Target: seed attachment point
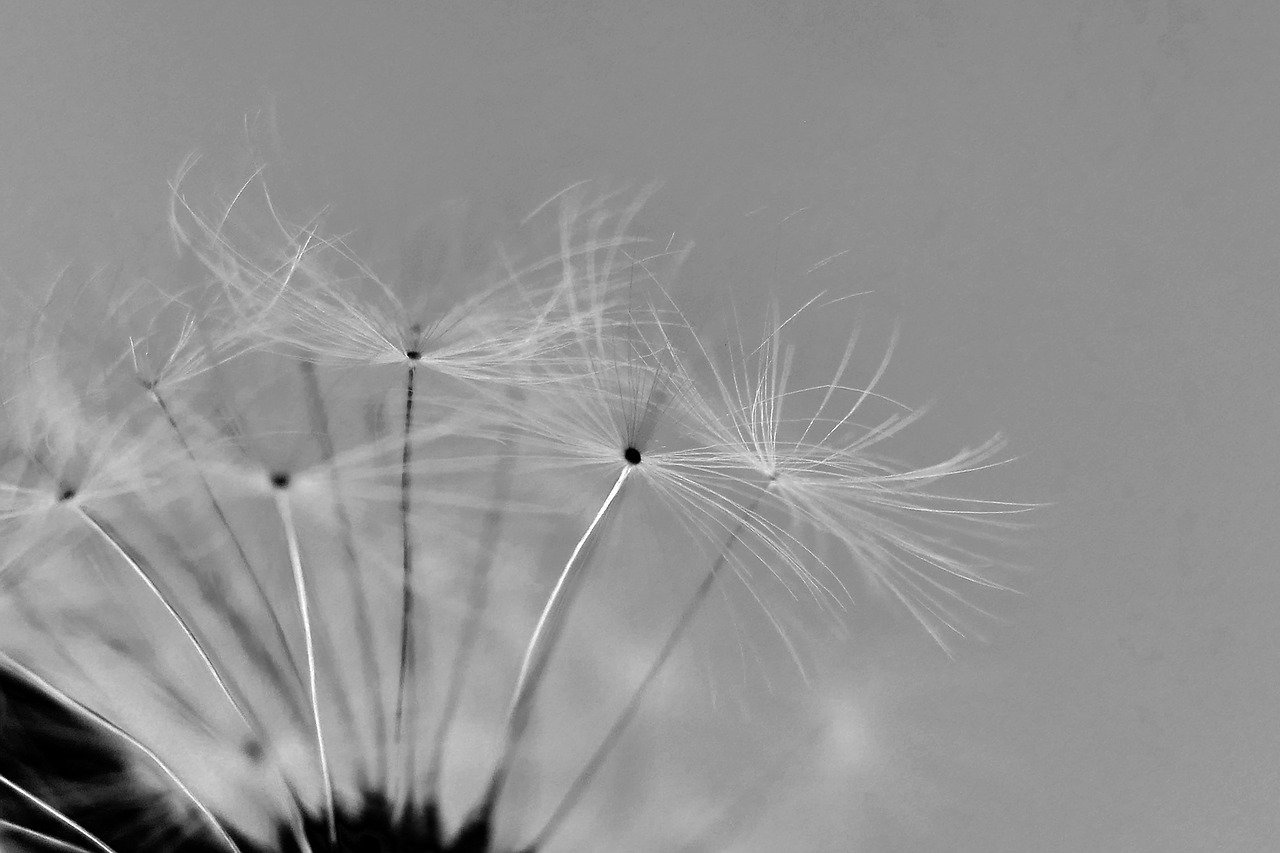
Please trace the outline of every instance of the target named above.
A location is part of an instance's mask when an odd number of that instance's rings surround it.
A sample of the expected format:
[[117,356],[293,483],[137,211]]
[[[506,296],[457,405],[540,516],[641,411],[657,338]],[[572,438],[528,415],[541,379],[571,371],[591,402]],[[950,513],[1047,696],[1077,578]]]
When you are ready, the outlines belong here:
[[624,460],[629,464],[634,466],[639,464],[642,460],[641,452],[635,446],[628,446],[623,453]]

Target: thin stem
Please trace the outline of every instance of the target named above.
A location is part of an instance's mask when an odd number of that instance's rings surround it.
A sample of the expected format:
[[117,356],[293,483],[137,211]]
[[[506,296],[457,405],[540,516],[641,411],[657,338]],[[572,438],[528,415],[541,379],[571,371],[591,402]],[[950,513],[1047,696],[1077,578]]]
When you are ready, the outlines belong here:
[[753,514],[759,501],[759,497],[743,513],[722,547],[718,556],[685,607],[658,654],[633,692],[629,700],[531,844],[528,849],[541,849],[560,827],[580,798],[637,713],[647,691],[671,657],[682,638],[708,598],[715,582],[719,578],[732,550],[739,541],[748,518]]
[[442,767],[444,748],[455,717],[459,708],[466,674],[471,657],[480,635],[481,619],[488,602],[489,582],[494,563],[504,515],[502,507],[509,490],[513,467],[510,452],[504,452],[499,460],[495,474],[496,484],[493,504],[485,514],[478,538],[479,549],[472,572],[472,581],[469,592],[467,616],[459,638],[459,645],[451,666],[446,697],[433,741],[426,777],[427,803],[435,800]]
[[[43,626],[40,633],[52,639],[58,652],[67,663],[88,680],[97,677],[87,671],[79,658],[59,639],[60,635],[40,614],[20,604],[23,618],[38,626]],[[290,803],[294,808],[291,817],[291,825],[295,840],[304,853],[311,853],[302,823],[301,801],[292,782],[286,776],[278,764],[271,763],[276,775],[291,797]],[[206,726],[214,726],[203,714],[201,708],[194,705],[189,697],[177,691],[171,680],[163,680],[157,683],[164,691],[168,699],[189,714],[192,719],[203,719]],[[266,737],[260,723],[254,731],[258,743],[263,743]],[[22,668],[19,664],[13,662],[15,668]]]
[[[150,387],[150,395],[161,411],[192,465],[219,523],[227,532],[236,551],[238,558],[243,565],[266,609],[274,630],[276,638],[292,671],[301,684],[301,674],[294,660],[282,625],[267,593],[258,575],[254,570],[242,543],[214,492],[197,458],[166,401],[155,387]],[[283,679],[273,658],[268,657],[270,675],[284,693]]]
[[[290,821],[295,840],[300,846],[303,853],[310,853],[302,821],[303,817],[301,801],[293,784],[277,763],[272,762],[270,766],[274,769],[275,774],[291,798],[289,803],[293,807]],[[35,624],[43,624],[43,635],[53,638],[58,652],[66,663],[80,673],[81,677],[92,680],[95,676],[86,670],[81,660],[59,639],[59,635],[49,623],[41,618],[38,613],[24,610],[23,617]],[[170,700],[186,711],[194,719],[202,717],[201,709],[192,704],[190,698],[178,692],[171,683],[171,679],[158,682]],[[265,734],[257,735],[259,743],[263,742]],[[213,725],[206,720],[207,727]]]
[[360,669],[364,677],[366,693],[374,704],[372,740],[374,744],[372,777],[380,779],[387,761],[387,739],[384,715],[377,707],[377,699],[383,695],[381,673],[373,643],[374,632],[370,615],[368,598],[359,580],[363,573],[353,539],[353,526],[343,498],[340,474],[335,460],[334,446],[325,403],[313,363],[304,359],[299,365],[304,378],[309,409],[323,460],[328,465],[333,492],[333,502],[345,553],[352,570],[349,576],[354,597],[357,640],[360,644],[363,665]]
[[220,690],[249,730],[255,733],[259,730],[251,721],[241,704],[235,697],[211,656],[190,625],[155,582],[150,573],[143,565],[143,560],[130,548],[109,523],[90,512],[82,506],[76,505],[72,508],[88,526],[100,535],[103,539],[129,566],[161,603],[169,615],[178,625],[216,682]]
[[335,805],[332,783],[324,739],[318,698],[317,673],[310,612],[297,532],[289,499],[285,488],[274,489],[275,504],[284,529],[289,559],[293,575],[303,627],[307,662],[308,686],[320,764],[324,799],[327,807],[326,818],[331,843],[336,841]]
[[80,824],[47,802],[11,780],[4,775],[0,773],[0,782],[39,809],[87,840],[95,847],[104,853],[118,853],[115,850]]
[[[305,718],[303,693],[304,687],[301,671],[294,663],[291,652],[287,657],[288,669],[282,669],[262,640],[251,617],[256,615],[232,605],[220,573],[189,559],[187,544],[179,540],[173,531],[152,519],[145,522],[159,544],[168,548],[174,556],[175,562],[181,565],[187,576],[197,587],[198,593],[210,612],[218,612],[247,657],[239,658],[260,665],[260,669],[275,688],[273,695],[278,697],[295,719],[301,720]],[[261,716],[254,711],[252,702],[245,698],[246,710],[252,712],[252,719],[261,727]]]
[[536,695],[552,653],[562,632],[569,609],[579,587],[588,552],[597,539],[602,523],[616,505],[628,478],[636,466],[626,464],[581,538],[577,542],[556,583],[542,611],[523,658],[507,717],[505,744],[485,801],[485,806],[492,807],[500,796],[506,780],[511,757],[527,729]]
[[[33,635],[46,636],[51,648],[59,654],[64,662],[88,680],[92,681],[96,676],[89,673],[84,664],[68,645],[59,628],[55,626],[28,602],[18,599],[13,604],[23,620],[33,628]],[[192,701],[192,697],[179,691],[175,678],[156,679],[156,687],[163,692],[165,698],[172,703],[192,721],[197,722],[209,731],[215,731],[218,725],[205,713],[205,709]],[[104,578],[101,567],[96,567],[99,573],[99,579],[104,581],[103,589],[112,595],[118,606],[136,606],[136,601],[125,598],[123,592]],[[135,660],[141,661],[145,659],[138,649],[121,649],[121,654],[128,656],[133,655]],[[161,665],[158,660],[151,660],[158,669]],[[154,650],[149,648],[150,653],[154,656]]]
[[416,362],[412,360],[407,370],[400,487],[400,516],[402,539],[402,613],[394,733],[396,747],[402,751],[405,761],[404,793],[406,801],[412,798],[414,753],[411,730],[409,740],[405,742],[404,720],[407,698],[416,692],[416,660],[418,639],[414,624],[416,600],[413,588],[414,563],[410,522],[412,487],[412,439]]
[[400,514],[402,538],[402,615],[395,725],[395,734],[397,741],[401,738],[406,687],[410,674],[413,632],[412,624],[414,601],[412,585],[413,557],[410,522],[412,480],[410,470],[412,459],[411,435],[413,419],[414,385],[416,365],[410,365],[407,372],[400,491]]
[[[0,819],[0,830],[32,840],[43,847],[76,853],[86,853],[87,849],[79,845],[71,843],[39,831],[25,827],[6,819]],[[4,832],[0,832],[1,837]]]
[[15,671],[31,684],[75,712],[124,741],[142,753],[156,765],[197,809],[219,837],[233,853],[241,853],[240,849],[211,811],[155,752],[126,730],[57,688],[32,670],[0,651],[0,663]]

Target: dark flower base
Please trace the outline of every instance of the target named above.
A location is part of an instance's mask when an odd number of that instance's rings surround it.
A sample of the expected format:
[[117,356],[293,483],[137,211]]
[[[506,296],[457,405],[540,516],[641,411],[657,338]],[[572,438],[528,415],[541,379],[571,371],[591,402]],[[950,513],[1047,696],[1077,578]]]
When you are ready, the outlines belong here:
[[[119,744],[25,681],[0,668],[0,773],[64,813],[120,853],[228,853],[227,845],[203,825],[184,825],[166,818],[167,810],[157,809],[152,795],[143,794],[131,780]],[[422,805],[397,818],[383,795],[370,791],[357,812],[339,811],[335,819],[337,841],[330,842],[327,823],[322,816],[308,815],[303,825],[312,853],[492,853],[490,809],[479,807],[457,833],[447,839],[435,802]],[[0,818],[85,848],[86,840],[5,787],[0,790]],[[289,828],[282,825],[278,843],[268,848],[230,833],[244,853],[303,853]],[[11,838],[33,852],[56,847],[16,835]]]

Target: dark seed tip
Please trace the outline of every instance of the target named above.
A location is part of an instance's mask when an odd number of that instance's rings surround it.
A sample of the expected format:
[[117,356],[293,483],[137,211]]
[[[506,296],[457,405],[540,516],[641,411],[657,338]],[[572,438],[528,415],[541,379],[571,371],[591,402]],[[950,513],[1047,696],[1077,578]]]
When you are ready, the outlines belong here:
[[255,739],[245,741],[242,748],[244,755],[255,763],[260,762],[263,758],[265,753],[262,743]]
[[640,451],[631,445],[624,450],[623,457],[626,462],[634,466],[640,464],[642,457]]
[[279,489],[284,489],[288,487],[290,483],[290,476],[287,472],[277,471],[270,474],[270,482],[273,487]]

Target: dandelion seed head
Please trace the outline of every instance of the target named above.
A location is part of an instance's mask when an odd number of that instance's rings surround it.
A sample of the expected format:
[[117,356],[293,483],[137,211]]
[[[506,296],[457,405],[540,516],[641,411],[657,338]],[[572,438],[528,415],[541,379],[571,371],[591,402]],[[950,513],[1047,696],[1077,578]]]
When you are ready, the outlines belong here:
[[[326,212],[292,220],[280,212],[258,169],[218,205],[191,201],[191,163],[174,182],[170,218],[176,244],[199,273],[190,284],[157,286],[158,276],[101,276],[55,287],[34,309],[33,332],[8,351],[0,399],[0,687],[42,696],[49,754],[78,742],[102,753],[107,776],[77,776],[0,747],[0,805],[20,804],[22,827],[91,850],[331,851],[369,846],[475,853],[644,846],[694,846],[696,818],[707,781],[681,788],[690,815],[654,831],[617,819],[618,803],[669,802],[661,784],[631,779],[640,759],[693,779],[707,774],[652,756],[696,676],[678,654],[725,626],[745,669],[787,653],[801,668],[810,605],[832,614],[851,600],[855,575],[907,607],[937,638],[963,625],[970,587],[1000,589],[995,530],[1018,505],[962,497],[951,485],[1001,461],[999,437],[919,467],[881,449],[922,415],[880,394],[888,354],[862,378],[853,335],[829,381],[803,387],[796,378],[795,318],[774,313],[760,342],[732,344],[724,365],[679,310],[674,275],[689,246],[637,236],[637,218],[650,189],[628,196],[580,184],[557,195],[522,223],[524,247],[484,240],[446,248],[442,264],[412,257],[388,275],[359,257],[353,236],[326,233]],[[871,737],[863,727],[819,742],[856,763]],[[782,640],[773,656],[758,647],[760,617]],[[71,296],[101,292],[109,310]],[[128,816],[113,825],[103,803]]]

